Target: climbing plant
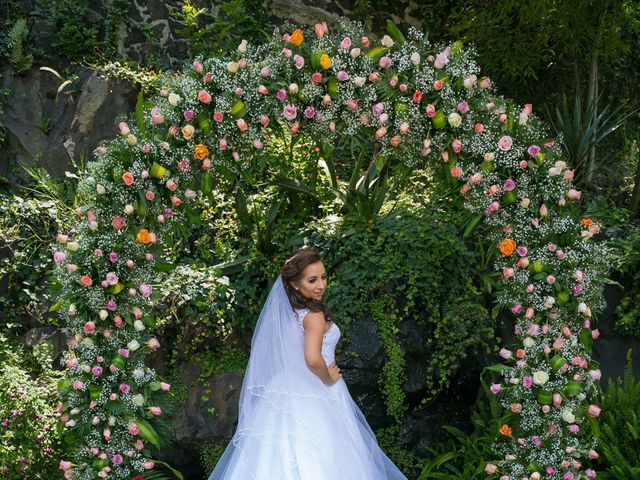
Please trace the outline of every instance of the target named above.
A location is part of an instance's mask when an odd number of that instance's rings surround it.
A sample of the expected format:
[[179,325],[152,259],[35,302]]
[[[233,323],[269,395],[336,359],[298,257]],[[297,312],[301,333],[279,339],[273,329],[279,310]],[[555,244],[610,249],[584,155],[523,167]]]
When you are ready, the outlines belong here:
[[[265,154],[275,143],[284,143],[291,155],[297,142],[316,144],[317,170],[334,184],[337,203],[371,225],[380,215],[380,206],[395,178],[405,178],[414,167],[431,163],[442,186],[471,215],[466,234],[483,221],[489,239],[501,252],[494,266],[503,276],[495,300],[515,314],[517,346],[501,350],[506,362],[493,368],[505,379],[491,388],[512,416],[495,434],[495,460],[487,459],[486,473],[505,480],[526,478],[577,479],[592,473],[583,469],[595,442],[581,427],[598,416],[599,408],[588,404],[600,371],[590,357],[592,316],[603,306],[602,285],[607,262],[606,249],[591,240],[600,227],[579,213],[580,192],[572,188],[573,172],[563,160],[559,145],[535,116],[530,105],[522,107],[495,94],[490,78],[482,77],[471,48],[433,43],[422,33],[411,29],[406,37],[389,22],[389,34],[377,39],[352,23],[330,32],[325,23],[275,33],[270,42],[255,46],[243,41],[228,56],[196,59],[186,72],[162,76],[157,96],[139,100],[134,118],[118,125],[120,135],[100,146],[79,188],[77,220],[58,235],[59,249],[54,252],[59,298],[54,307],[74,334],[64,359],[68,374],[60,386],[67,438],[78,446],[76,456],[59,464],[68,478],[136,478],[155,466],[149,446],[163,447],[163,394],[169,389],[144,362],[146,354],[160,347],[154,335],[154,281],[174,268],[183,238],[199,228],[201,208],[214,202],[213,185],[224,185],[236,193],[238,218],[251,222],[244,193],[256,180],[252,173],[265,166]],[[339,190],[346,157],[353,160],[357,170],[346,192]],[[255,219],[268,240],[268,222],[281,208],[276,198],[266,219]]]

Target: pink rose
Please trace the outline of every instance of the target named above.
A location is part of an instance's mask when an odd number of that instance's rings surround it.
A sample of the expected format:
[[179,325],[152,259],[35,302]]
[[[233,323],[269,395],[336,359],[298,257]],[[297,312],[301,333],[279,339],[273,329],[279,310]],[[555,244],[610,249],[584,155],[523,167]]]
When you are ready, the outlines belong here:
[[379,62],[379,66],[382,68],[389,68],[392,64],[393,63],[391,58],[388,56],[384,56],[380,58]]
[[498,147],[503,151],[507,151],[511,149],[513,144],[513,139],[509,136],[507,135],[500,138],[498,143]]
[[295,119],[297,115],[297,110],[296,106],[292,104],[289,104],[285,106],[283,110],[283,114],[284,118],[291,121]]
[[457,107],[459,112],[463,113],[467,113],[470,110],[469,107],[468,103],[465,101],[463,101],[459,103]]
[[210,94],[205,90],[200,90],[198,93],[198,100],[203,103],[205,104],[209,104],[211,102],[212,98]]

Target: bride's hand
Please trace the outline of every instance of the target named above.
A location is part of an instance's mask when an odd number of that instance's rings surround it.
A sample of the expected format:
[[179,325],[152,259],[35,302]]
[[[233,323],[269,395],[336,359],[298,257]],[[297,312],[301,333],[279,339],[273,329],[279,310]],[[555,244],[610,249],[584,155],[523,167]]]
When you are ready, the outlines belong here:
[[335,384],[342,376],[339,368],[336,364],[334,360],[328,367],[330,377],[332,381],[331,385]]

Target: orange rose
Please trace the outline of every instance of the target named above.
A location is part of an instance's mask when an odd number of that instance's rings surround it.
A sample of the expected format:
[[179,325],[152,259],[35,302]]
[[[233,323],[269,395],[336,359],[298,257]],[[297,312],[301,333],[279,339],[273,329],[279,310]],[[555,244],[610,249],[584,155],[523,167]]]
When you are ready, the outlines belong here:
[[520,359],[524,358],[526,354],[524,349],[517,349],[516,353],[516,357]]
[[208,157],[209,153],[208,149],[205,145],[201,144],[199,144],[195,146],[194,153],[194,157],[198,160],[202,160]]
[[500,243],[499,248],[499,249],[503,256],[510,256],[516,249],[516,242],[511,239],[505,239]]
[[303,42],[304,39],[303,34],[301,29],[295,29],[293,33],[291,35],[289,41],[293,44],[297,46],[300,46]]
[[504,436],[508,437],[512,435],[512,430],[508,425],[504,424],[500,429],[499,432]]
[[584,226],[588,226],[592,225],[593,221],[592,220],[588,218],[585,218],[581,220],[581,224]]
[[137,239],[140,243],[147,244],[151,242],[151,234],[147,229],[143,228],[138,232],[136,239],[137,237]]

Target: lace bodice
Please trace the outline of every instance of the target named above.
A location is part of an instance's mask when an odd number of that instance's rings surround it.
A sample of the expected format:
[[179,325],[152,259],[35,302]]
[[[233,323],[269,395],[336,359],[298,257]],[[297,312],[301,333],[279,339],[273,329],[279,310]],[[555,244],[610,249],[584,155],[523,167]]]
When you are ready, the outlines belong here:
[[[323,336],[322,349],[321,354],[327,365],[329,365],[335,358],[335,348],[340,338],[341,334],[339,327],[333,322],[331,322],[330,328]],[[301,309],[295,309],[294,314],[296,319],[296,323],[301,334],[304,335],[304,331],[303,320],[305,316],[309,311],[308,307]]]

